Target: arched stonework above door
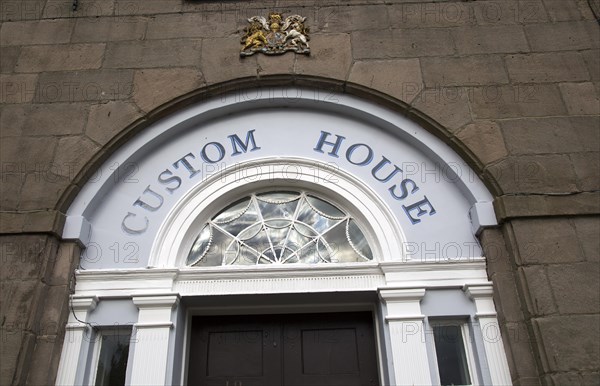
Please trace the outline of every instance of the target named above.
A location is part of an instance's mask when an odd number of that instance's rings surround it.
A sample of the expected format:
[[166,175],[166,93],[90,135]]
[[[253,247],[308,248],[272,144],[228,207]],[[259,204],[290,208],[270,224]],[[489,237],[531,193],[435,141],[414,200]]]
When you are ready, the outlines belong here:
[[[204,206],[223,208],[253,189],[309,188],[343,198],[354,207],[363,205],[360,214],[370,227],[377,222],[379,227],[368,236],[374,240],[375,260],[449,261],[481,257],[481,251],[475,237],[481,227],[496,224],[490,194],[474,172],[452,149],[422,127],[394,111],[353,96],[306,88],[283,88],[273,87],[241,90],[199,102],[157,122],[136,136],[114,153],[90,179],[69,208],[63,237],[78,240],[87,247],[81,263],[84,269],[133,268],[152,266],[171,267],[178,264],[178,256],[165,256],[165,241],[175,217],[199,215],[198,222],[204,222],[215,213],[198,210]],[[181,236],[192,228],[178,228],[176,233]]]

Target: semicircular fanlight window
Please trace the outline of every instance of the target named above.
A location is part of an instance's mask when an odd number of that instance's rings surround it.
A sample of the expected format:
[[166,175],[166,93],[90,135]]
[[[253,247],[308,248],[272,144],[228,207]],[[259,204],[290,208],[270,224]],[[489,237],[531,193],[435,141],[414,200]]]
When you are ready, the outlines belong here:
[[226,265],[246,265],[303,263],[307,264],[332,263],[364,262],[373,260],[372,251],[359,225],[349,214],[334,205],[305,192],[276,191],[250,195],[226,207],[205,224],[194,241],[186,260],[186,265],[196,267]]

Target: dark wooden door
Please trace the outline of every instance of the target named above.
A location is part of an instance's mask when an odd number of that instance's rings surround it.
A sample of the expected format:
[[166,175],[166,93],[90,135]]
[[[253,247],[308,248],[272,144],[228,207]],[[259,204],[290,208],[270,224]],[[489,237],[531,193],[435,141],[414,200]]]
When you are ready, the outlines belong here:
[[372,317],[369,312],[350,313],[222,316],[217,317],[195,316],[192,321],[188,382],[190,386],[202,385],[213,386],[251,386],[284,385],[288,386],[329,385],[349,386],[356,385],[378,385],[378,380]]

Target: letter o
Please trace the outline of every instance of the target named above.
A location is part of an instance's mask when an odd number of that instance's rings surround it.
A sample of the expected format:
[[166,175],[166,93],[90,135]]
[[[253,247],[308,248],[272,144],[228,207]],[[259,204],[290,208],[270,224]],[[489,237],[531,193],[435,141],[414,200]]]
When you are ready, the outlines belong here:
[[[216,142],[210,142],[205,145],[204,146],[201,151],[201,156],[204,161],[210,163],[215,163],[220,161],[224,158],[225,154],[225,150],[224,148],[220,143]],[[218,157],[219,158],[214,160],[209,158],[208,154],[207,153],[207,148],[209,145],[214,146],[218,152],[219,153]]]
[[[362,166],[368,165],[372,160],[373,158],[373,151],[368,145],[359,143],[360,144],[355,144],[351,146],[347,149],[346,155],[346,159],[351,163],[355,165]],[[351,160],[352,154],[360,147],[365,147],[368,151],[368,152],[365,159],[364,160],[359,162],[355,162]]]

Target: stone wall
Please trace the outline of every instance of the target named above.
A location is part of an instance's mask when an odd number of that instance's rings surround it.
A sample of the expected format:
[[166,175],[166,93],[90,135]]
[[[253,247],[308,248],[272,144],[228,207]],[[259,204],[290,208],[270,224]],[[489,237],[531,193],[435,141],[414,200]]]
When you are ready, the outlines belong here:
[[[464,1],[403,0],[326,0],[243,2],[175,0],[80,0],[75,12],[71,1],[45,0],[4,1],[0,5],[0,76],[1,178],[0,193],[1,235],[1,325],[2,331],[0,384],[53,384],[67,312],[70,275],[78,257],[78,247],[60,242],[64,212],[82,184],[104,158],[150,122],[199,96],[249,84],[307,84],[376,99],[415,117],[469,161],[495,195],[495,206],[501,227],[483,232],[481,240],[486,252],[514,384],[599,384],[599,320],[600,148],[600,30],[596,18],[600,9],[599,0],[490,0]],[[271,10],[306,16],[311,29],[311,55],[256,56],[238,57],[240,33],[248,16],[268,14]]]

